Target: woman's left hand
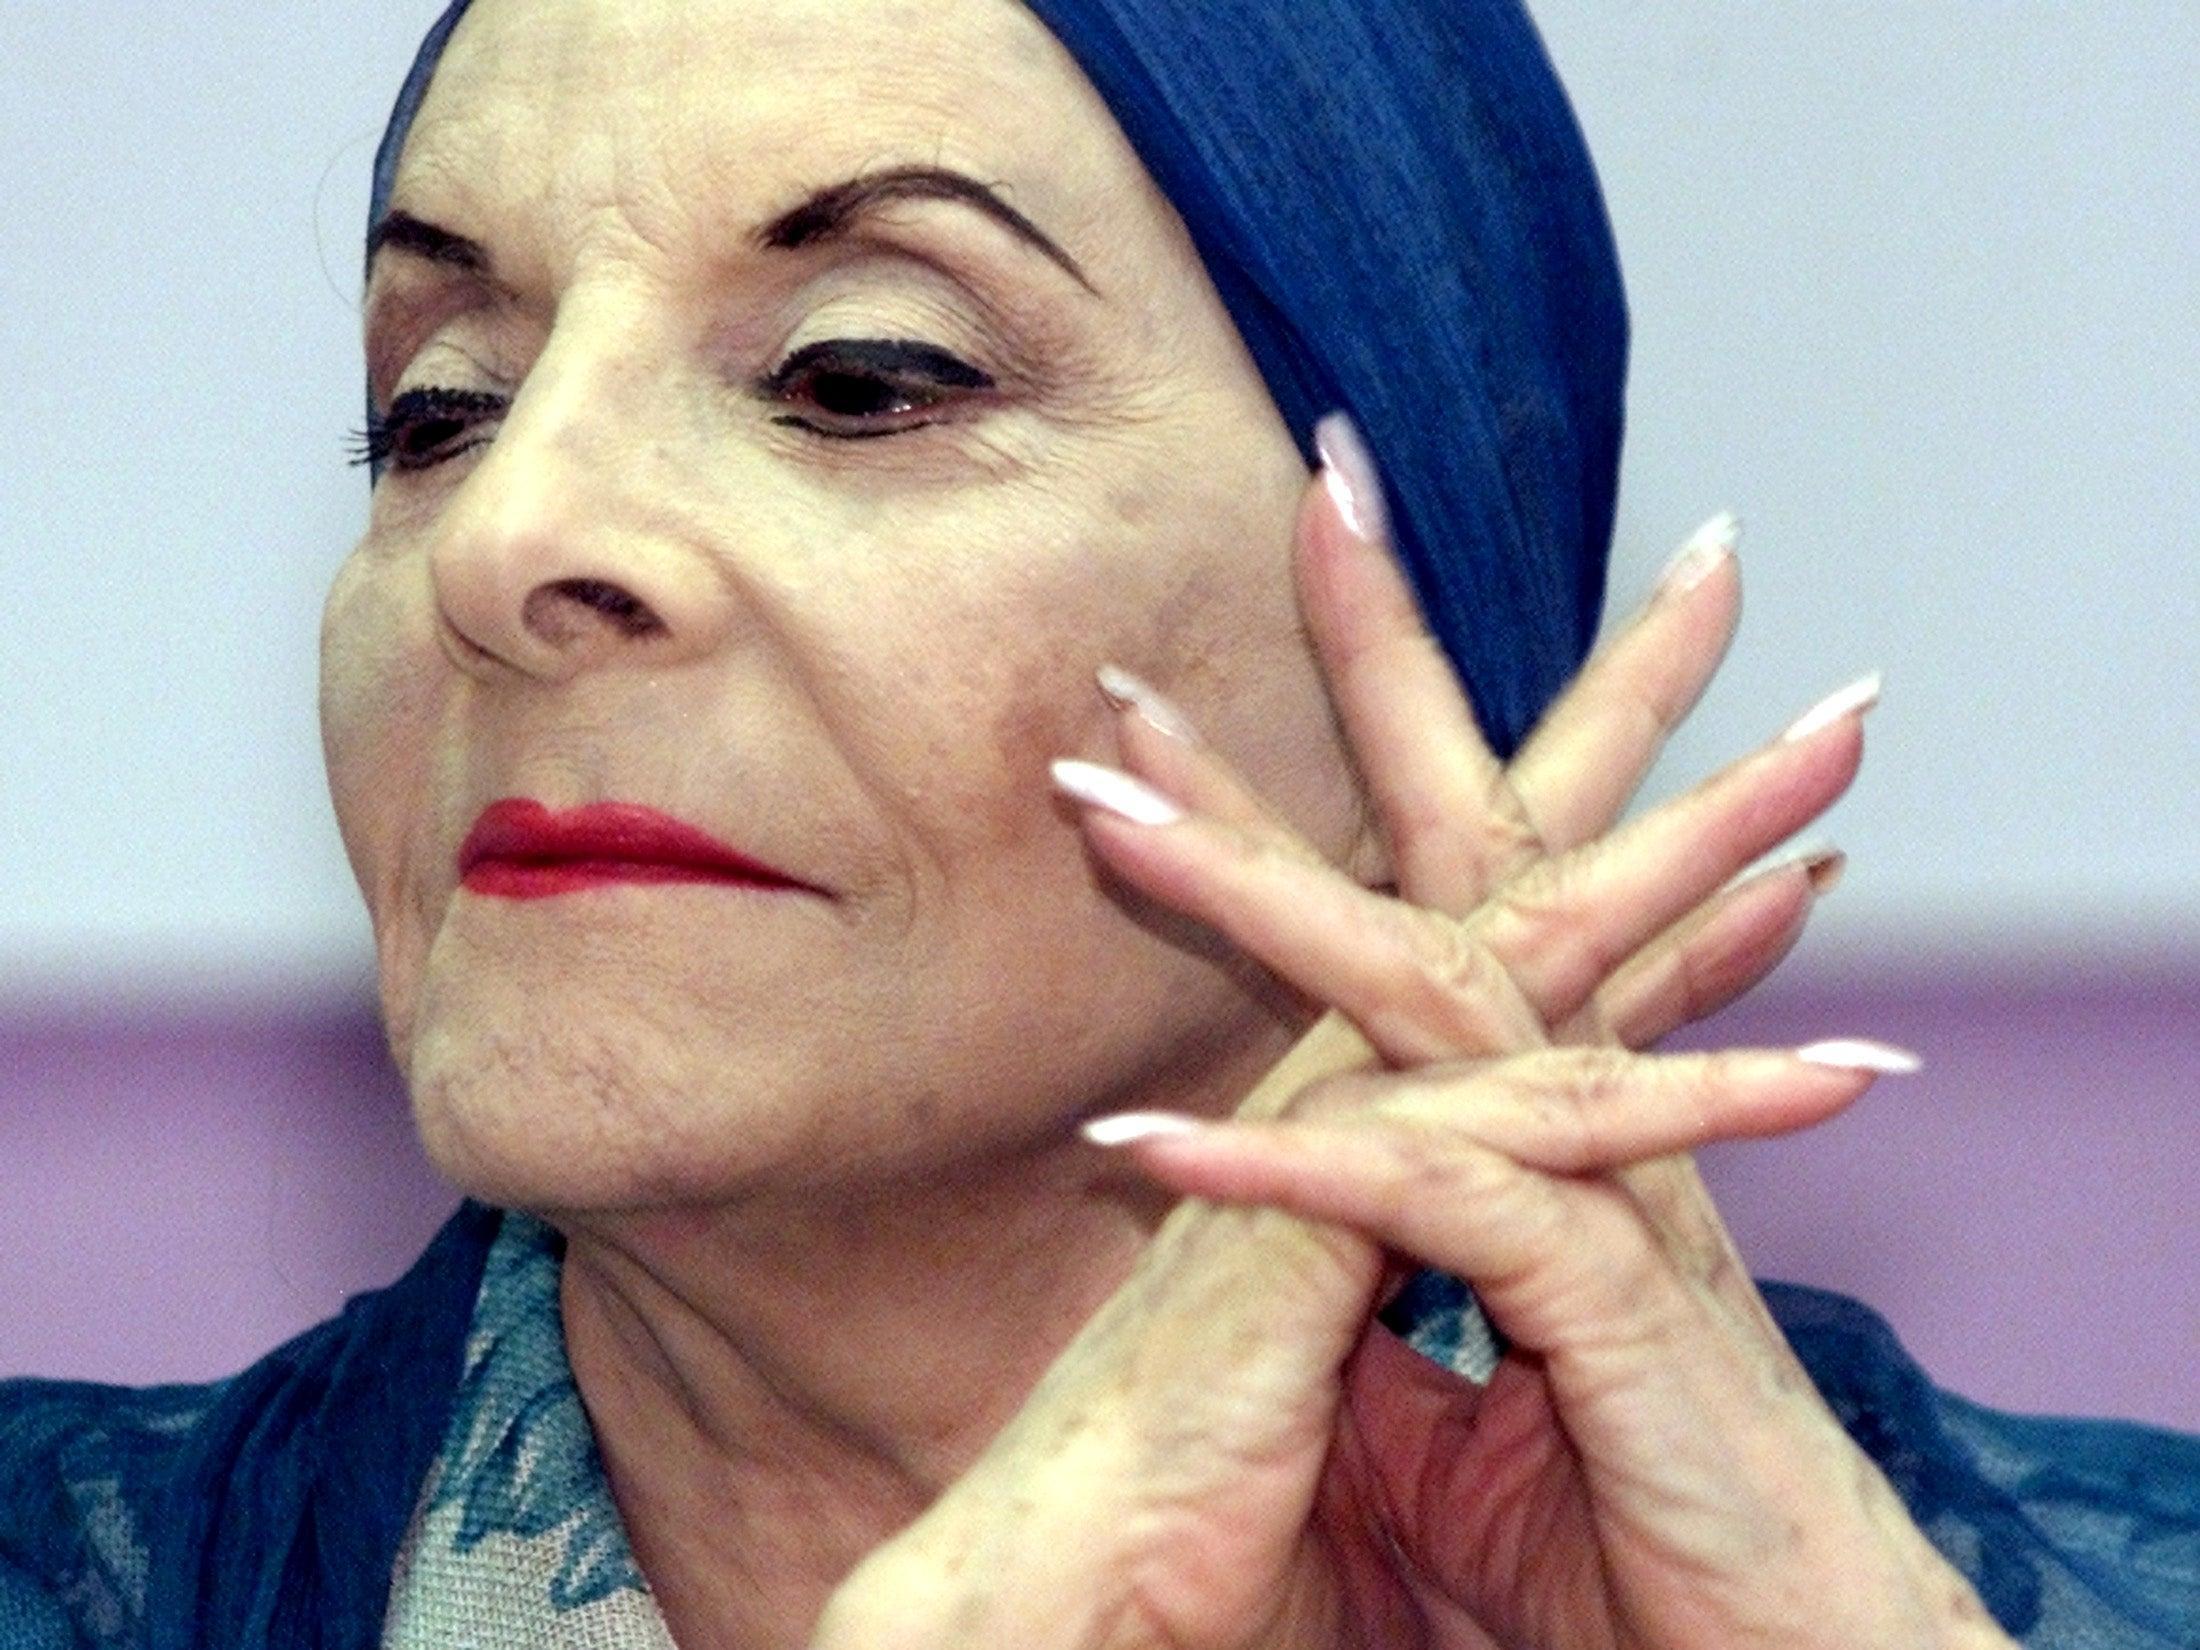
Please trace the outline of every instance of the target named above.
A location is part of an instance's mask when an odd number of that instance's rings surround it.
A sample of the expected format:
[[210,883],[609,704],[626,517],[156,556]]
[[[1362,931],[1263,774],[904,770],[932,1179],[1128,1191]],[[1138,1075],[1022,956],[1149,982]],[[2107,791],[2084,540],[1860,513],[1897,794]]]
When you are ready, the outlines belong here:
[[[1146,748],[1194,811],[1160,827],[1094,814],[1087,829],[1105,859],[1140,888],[1217,927],[1311,1002],[1333,1004],[1366,1041],[1325,1020],[1229,1123],[1147,1134],[1129,1148],[1138,1168],[1186,1195],[1124,1286],[1067,1349],[987,1453],[911,1527],[873,1553],[832,1597],[812,1650],[1295,1650],[1302,1646],[1842,1646],[2008,1643],[1821,1401],[1749,1281],[1685,1153],[1707,1141],[1808,1127],[1852,1101],[1869,1082],[1869,1049],[1652,1057],[1625,1052],[1730,996],[1769,967],[1799,925],[1779,918],[1780,878],[1721,892],[1731,872],[1822,810],[1855,770],[1854,723],[1761,752],[1612,837],[1573,851],[1617,813],[1681,703],[1643,727],[1641,689],[1660,669],[1649,638],[1591,667],[1507,777],[1482,750],[1463,705],[1428,698],[1441,663],[1387,561],[1342,539],[1317,496],[1300,522],[1310,622],[1398,861],[1399,901],[1369,893],[1329,866],[1201,747]],[[1486,1389],[1435,1367],[1370,1320],[1388,1253],[1467,1278],[1510,1345]],[[1430,750],[1481,791],[1471,821],[1428,818]],[[1536,764],[1579,780],[1526,801]]]

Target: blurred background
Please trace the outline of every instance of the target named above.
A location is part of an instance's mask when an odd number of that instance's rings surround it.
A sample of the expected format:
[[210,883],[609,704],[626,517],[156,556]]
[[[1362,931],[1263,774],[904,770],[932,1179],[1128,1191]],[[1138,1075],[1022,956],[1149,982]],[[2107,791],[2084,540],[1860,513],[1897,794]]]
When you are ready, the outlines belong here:
[[[1748,614],[1731,662],[1651,788],[1667,794],[1868,668],[1887,673],[1863,779],[1830,824],[1852,867],[1779,980],[1711,1028],[1717,1038],[1885,1037],[1922,1049],[1928,1066],[1807,1139],[1718,1152],[1709,1167],[1754,1268],[1870,1300],[1944,1383],[2004,1407],[2200,1421],[2200,640],[2200,10],[2176,0],[2051,4],[1542,0],[1532,4],[1598,156],[1628,275],[1637,338],[1612,611],[1625,612],[1684,533],[1722,505],[1743,515]],[[12,630],[0,668],[0,1371],[143,1381],[227,1372],[401,1269],[456,1200],[421,1164],[375,1019],[367,929],[324,795],[315,722],[316,623],[323,586],[363,522],[367,486],[340,451],[360,415],[358,264],[372,145],[435,0],[295,9],[8,0],[0,20],[0,537]]]

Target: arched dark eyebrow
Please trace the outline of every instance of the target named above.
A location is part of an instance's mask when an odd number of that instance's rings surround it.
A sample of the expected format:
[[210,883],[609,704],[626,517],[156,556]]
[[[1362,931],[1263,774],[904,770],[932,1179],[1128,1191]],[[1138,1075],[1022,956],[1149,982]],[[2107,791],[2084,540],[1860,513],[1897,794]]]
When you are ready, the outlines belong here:
[[448,265],[484,275],[492,273],[488,254],[477,243],[402,211],[390,211],[370,233],[367,244],[366,263],[370,278],[376,257],[386,248],[403,250],[428,261]]
[[[866,213],[894,199],[941,199],[968,205],[997,222],[1058,265],[1095,296],[1100,295],[1077,261],[989,186],[965,174],[934,166],[908,166],[866,174],[818,189],[798,205],[772,219],[757,233],[757,245],[767,249],[791,249],[824,242],[848,231]],[[402,211],[390,211],[368,236],[366,263],[370,278],[376,257],[386,249],[401,250],[428,261],[491,276],[492,262],[480,244]]]
[[818,243],[843,233],[866,212],[894,199],[926,198],[953,201],[980,211],[1050,259],[1097,297],[1099,293],[1076,260],[986,184],[963,173],[940,167],[912,165],[877,171],[818,189],[800,204],[769,222],[757,236],[762,247],[788,249]]

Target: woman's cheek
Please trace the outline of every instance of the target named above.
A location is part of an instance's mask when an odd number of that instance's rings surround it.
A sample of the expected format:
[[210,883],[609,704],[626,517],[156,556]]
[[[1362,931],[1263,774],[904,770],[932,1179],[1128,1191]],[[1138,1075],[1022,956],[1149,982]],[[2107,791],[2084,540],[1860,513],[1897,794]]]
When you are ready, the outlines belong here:
[[417,875],[420,844],[436,824],[426,780],[448,665],[436,647],[424,604],[405,601],[396,568],[355,555],[338,573],[324,608],[321,644],[321,728],[328,781],[341,837],[372,922],[388,998],[396,974],[414,977],[433,931],[423,921]]

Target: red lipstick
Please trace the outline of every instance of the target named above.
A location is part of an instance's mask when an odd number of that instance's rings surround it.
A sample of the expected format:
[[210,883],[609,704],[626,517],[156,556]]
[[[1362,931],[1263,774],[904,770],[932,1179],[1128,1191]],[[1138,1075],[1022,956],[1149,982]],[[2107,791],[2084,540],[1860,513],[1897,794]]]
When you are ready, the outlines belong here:
[[694,827],[648,807],[625,803],[597,803],[558,813],[531,799],[502,799],[486,807],[459,849],[457,865],[461,884],[475,894],[516,899],[544,898],[617,883],[714,883],[790,891],[823,892],[749,858]]

